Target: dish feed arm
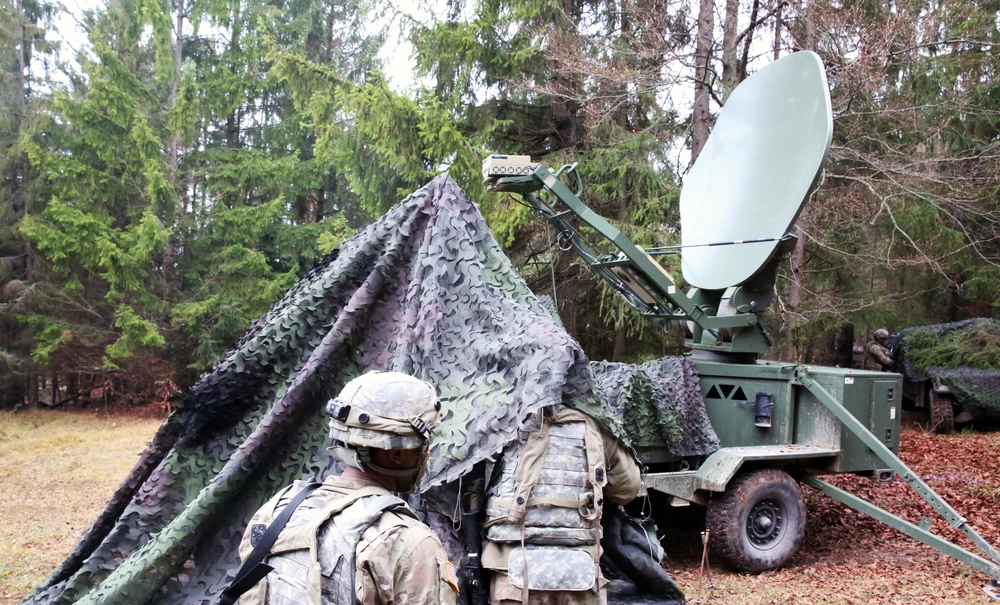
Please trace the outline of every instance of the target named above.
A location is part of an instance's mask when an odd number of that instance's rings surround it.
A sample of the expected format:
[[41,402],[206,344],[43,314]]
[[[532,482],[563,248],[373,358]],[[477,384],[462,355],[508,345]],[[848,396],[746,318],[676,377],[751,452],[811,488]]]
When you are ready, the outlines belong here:
[[[581,201],[582,183],[575,164],[566,166],[554,173],[544,166],[523,164],[516,176],[503,176],[489,172],[490,157],[484,164],[484,174],[491,190],[519,194],[524,202],[545,217],[557,229],[560,248],[574,250],[592,272],[604,280],[647,320],[665,329],[677,323],[686,329],[686,347],[727,354],[755,355],[769,349],[770,340],[760,323],[758,313],[764,309],[741,293],[741,288],[713,291],[693,289],[686,293],[679,288],[673,279],[651,256]],[[598,252],[571,221],[573,217],[584,228],[589,228],[613,245],[616,251],[608,254]],[[576,177],[577,191],[573,191],[563,182],[562,177]],[[494,156],[509,160],[517,156]]]

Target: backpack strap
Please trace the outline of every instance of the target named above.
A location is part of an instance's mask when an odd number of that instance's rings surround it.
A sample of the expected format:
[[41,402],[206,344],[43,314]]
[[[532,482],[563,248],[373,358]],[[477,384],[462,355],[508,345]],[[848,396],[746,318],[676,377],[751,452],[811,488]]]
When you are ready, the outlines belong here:
[[[233,581],[223,593],[218,605],[231,605],[270,573],[273,568],[262,561],[271,554],[276,544],[283,550],[300,541],[302,536],[296,535],[282,536],[282,532],[286,527],[291,517],[300,504],[323,484],[312,482],[294,496],[269,526],[238,571]],[[404,500],[375,488],[362,488],[353,497],[341,500],[339,504],[325,510],[323,514],[315,520],[315,525],[322,525],[332,516],[358,501],[366,499],[365,507],[372,515],[370,520],[361,531],[362,535],[384,512],[389,511],[417,518]],[[309,532],[315,536],[316,528],[311,528]],[[278,545],[279,537],[283,542]],[[284,538],[291,538],[291,543]]]
[[268,555],[272,546],[298,506],[323,483],[313,482],[298,492],[295,496],[268,527],[246,560],[238,570],[234,579],[223,592],[218,605],[233,605],[237,599],[264,578],[273,568],[263,562],[264,558]]

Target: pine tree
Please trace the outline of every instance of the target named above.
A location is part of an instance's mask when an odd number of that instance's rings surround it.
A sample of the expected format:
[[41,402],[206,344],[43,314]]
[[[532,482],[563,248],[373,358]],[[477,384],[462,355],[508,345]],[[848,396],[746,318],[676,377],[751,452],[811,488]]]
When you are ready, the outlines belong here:
[[[294,52],[282,51],[275,70],[289,83],[298,105],[308,111],[317,134],[317,158],[344,169],[349,184],[370,213],[385,210],[384,202],[418,186],[441,169],[447,169],[484,212],[492,230],[537,291],[544,294],[551,284],[550,265],[555,263],[563,319],[569,331],[605,356],[624,358],[627,328],[636,336],[645,327],[624,310],[615,295],[582,274],[584,269],[559,255],[547,227],[513,199],[486,192],[480,181],[478,166],[487,152],[524,153],[554,166],[578,161],[588,186],[584,200],[646,245],[670,243],[676,222],[677,188],[666,149],[677,128],[674,115],[658,106],[666,85],[662,75],[665,51],[687,44],[690,36],[674,20],[664,18],[660,3],[484,2],[452,5],[450,20],[427,27],[416,26],[410,35],[416,44],[418,75],[431,81],[411,98],[393,92],[376,73],[361,83],[352,82]],[[650,352],[660,352],[673,345],[650,333]],[[615,346],[602,352],[598,343],[615,334]]]
[[[135,353],[165,343],[161,333],[166,306],[156,274],[163,269],[158,265],[169,231],[159,217],[170,212],[177,198],[167,179],[163,153],[164,117],[159,99],[169,75],[170,53],[164,44],[170,24],[160,6],[138,5],[130,0],[113,3],[90,27],[95,58],[82,65],[88,79],[84,89],[54,92],[49,111],[41,116],[31,135],[22,139],[23,147],[34,169],[46,177],[36,193],[40,209],[23,217],[19,228],[39,253],[29,311],[21,319],[35,329],[34,362],[50,366],[56,400],[59,373],[95,378]],[[149,42],[142,41],[144,25],[152,26],[153,36]]]
[[184,192],[176,228],[183,253],[177,261],[181,295],[172,311],[172,323],[184,337],[180,340],[193,354],[182,355],[193,368],[204,368],[215,361],[269,305],[350,232],[347,217],[358,203],[335,168],[314,159],[315,134],[301,125],[302,119],[279,78],[267,74],[271,66],[267,51],[273,43],[283,43],[321,63],[348,73],[362,73],[373,60],[379,44],[361,34],[366,15],[362,4],[336,4],[328,1],[273,3],[222,0],[191,4],[192,19],[226,35],[192,35],[183,95],[179,95],[177,117],[184,116],[184,145],[188,150],[178,163],[179,189]]
[[[30,328],[16,317],[26,311],[26,301],[34,281],[33,270],[35,251],[27,240],[16,231],[16,224],[31,210],[34,203],[33,186],[37,176],[22,148],[21,139],[40,103],[36,89],[41,83],[32,76],[31,65],[42,54],[52,49],[52,43],[46,40],[47,28],[53,12],[51,5],[33,0],[1,0],[0,5],[0,90],[0,409],[18,406],[37,381],[37,371],[30,358],[32,341]],[[35,68],[34,73],[41,74],[42,70]]]

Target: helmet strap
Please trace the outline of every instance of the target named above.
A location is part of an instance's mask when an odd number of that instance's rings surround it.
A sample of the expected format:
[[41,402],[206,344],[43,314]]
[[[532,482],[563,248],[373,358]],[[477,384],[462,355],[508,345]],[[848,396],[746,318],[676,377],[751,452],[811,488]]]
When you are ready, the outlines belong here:
[[400,469],[391,469],[372,463],[369,448],[357,448],[337,441],[337,444],[329,449],[334,459],[350,467],[366,472],[373,471],[388,480],[386,487],[393,491],[408,493],[416,487],[426,468],[427,454],[426,447],[420,463],[413,467]]
[[346,444],[339,443],[328,449],[334,459],[348,466],[364,471],[368,462],[367,447],[363,453],[355,448],[346,445]]

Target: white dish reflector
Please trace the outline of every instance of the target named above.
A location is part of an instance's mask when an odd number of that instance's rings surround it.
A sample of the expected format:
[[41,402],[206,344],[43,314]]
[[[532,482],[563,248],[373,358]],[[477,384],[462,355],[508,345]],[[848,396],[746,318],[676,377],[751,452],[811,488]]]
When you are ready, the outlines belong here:
[[781,237],[791,228],[822,169],[831,141],[833,124],[829,91],[822,61],[814,52],[804,51],[789,55],[761,69],[739,85],[729,97],[704,148],[686,177],[680,198],[682,258],[682,273],[688,284],[705,289],[722,289],[744,283],[768,262],[779,242],[775,241],[746,244],[693,247],[686,246]]

